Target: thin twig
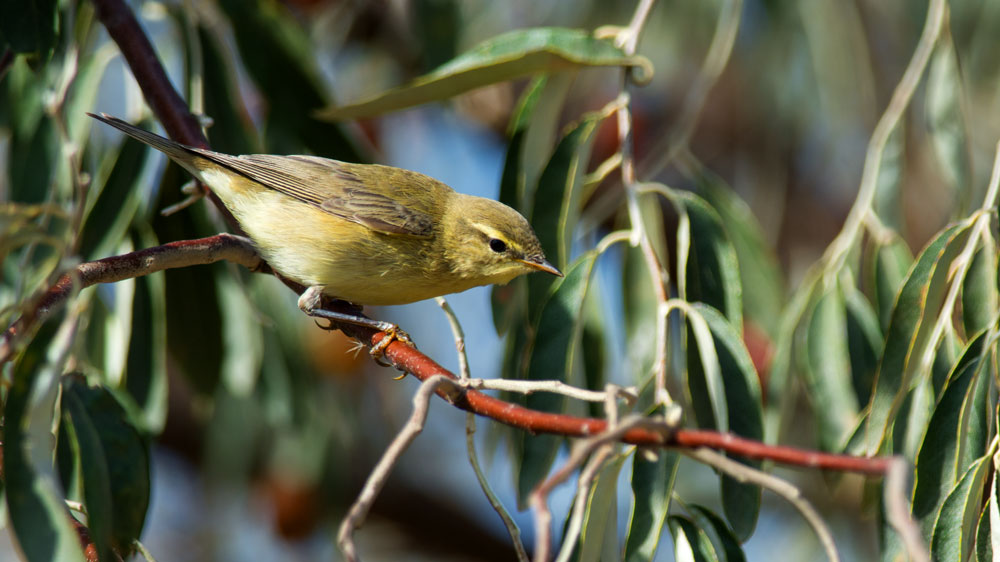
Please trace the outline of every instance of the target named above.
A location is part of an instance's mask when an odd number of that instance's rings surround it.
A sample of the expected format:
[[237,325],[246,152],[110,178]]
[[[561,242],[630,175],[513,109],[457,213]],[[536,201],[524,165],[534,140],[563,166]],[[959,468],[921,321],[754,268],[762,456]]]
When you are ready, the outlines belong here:
[[910,468],[909,464],[901,455],[891,459],[886,473],[883,492],[888,522],[899,535],[908,554],[910,562],[929,562],[930,558],[927,548],[924,543],[918,523],[914,520],[907,498],[910,494],[907,484]]
[[858,194],[841,231],[828,248],[823,260],[828,272],[839,270],[858,237],[866,215],[872,207],[877,187],[883,152],[891,134],[895,130],[907,107],[927,65],[941,31],[946,7],[946,0],[930,0],[923,30],[913,55],[874,131],[868,146]]
[[809,525],[813,528],[825,551],[828,559],[832,562],[839,562],[840,559],[830,530],[820,515],[810,503],[802,495],[799,489],[785,480],[746,465],[706,448],[699,448],[683,451],[685,455],[713,467],[740,482],[753,484],[769,490],[781,496],[800,512]]
[[575,399],[592,402],[605,402],[609,396],[622,398],[631,404],[638,398],[636,387],[630,387],[624,388],[615,386],[612,395],[607,391],[596,391],[583,389],[569,385],[557,380],[538,381],[503,379],[470,379],[464,382],[464,386],[475,389],[497,390],[509,392],[515,392],[528,395],[537,392],[547,392],[559,394]]
[[[498,514],[511,537],[516,554],[520,562],[527,562],[529,558],[522,541],[519,528],[503,504],[493,491],[480,465],[474,439],[476,429],[475,414],[470,412],[466,416],[466,442],[468,458],[481,488],[493,509]],[[451,307],[443,297],[436,297],[436,301],[447,317],[455,340],[455,344],[459,362],[461,380],[467,383],[472,380],[469,369],[463,331],[456,315]]]
[[448,377],[438,375],[424,381],[413,398],[413,411],[408,421],[396,436],[370,474],[358,497],[352,505],[338,530],[338,544],[346,560],[356,562],[358,558],[353,538],[353,532],[360,527],[375,500],[385,484],[391,471],[408,447],[422,430],[427,417],[431,398],[440,387],[450,387],[456,391],[457,386],[454,380]]

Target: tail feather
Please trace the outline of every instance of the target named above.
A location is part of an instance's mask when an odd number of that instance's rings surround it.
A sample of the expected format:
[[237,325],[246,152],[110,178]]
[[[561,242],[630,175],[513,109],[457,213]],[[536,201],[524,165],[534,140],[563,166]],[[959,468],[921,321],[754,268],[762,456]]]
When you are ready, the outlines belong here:
[[188,166],[197,154],[195,149],[140,128],[113,116],[103,113],[99,114],[87,113],[87,115],[116,128],[135,139],[162,152],[180,164]]

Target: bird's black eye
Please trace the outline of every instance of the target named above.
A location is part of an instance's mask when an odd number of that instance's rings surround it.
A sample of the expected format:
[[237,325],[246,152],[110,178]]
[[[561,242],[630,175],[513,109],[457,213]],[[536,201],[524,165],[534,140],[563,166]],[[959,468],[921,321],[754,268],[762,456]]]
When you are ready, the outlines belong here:
[[489,246],[491,250],[497,253],[502,253],[507,250],[507,246],[505,242],[499,239],[494,238],[489,241]]

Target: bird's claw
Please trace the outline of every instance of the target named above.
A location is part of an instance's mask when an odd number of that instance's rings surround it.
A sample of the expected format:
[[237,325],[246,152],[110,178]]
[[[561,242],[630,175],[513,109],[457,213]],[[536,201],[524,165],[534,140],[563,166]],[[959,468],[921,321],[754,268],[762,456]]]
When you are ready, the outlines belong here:
[[393,365],[381,359],[385,356],[385,349],[395,340],[415,348],[416,347],[409,335],[405,331],[393,325],[385,330],[385,335],[371,348],[370,353],[376,363],[387,368]]

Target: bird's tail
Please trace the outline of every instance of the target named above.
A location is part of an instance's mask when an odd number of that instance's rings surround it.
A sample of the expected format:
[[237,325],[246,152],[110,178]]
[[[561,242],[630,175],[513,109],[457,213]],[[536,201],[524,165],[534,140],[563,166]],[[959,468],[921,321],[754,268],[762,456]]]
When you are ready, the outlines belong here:
[[120,130],[133,138],[162,152],[182,165],[189,164],[198,153],[195,149],[135,126],[123,120],[104,113],[99,114],[87,113],[87,115],[114,127]]

